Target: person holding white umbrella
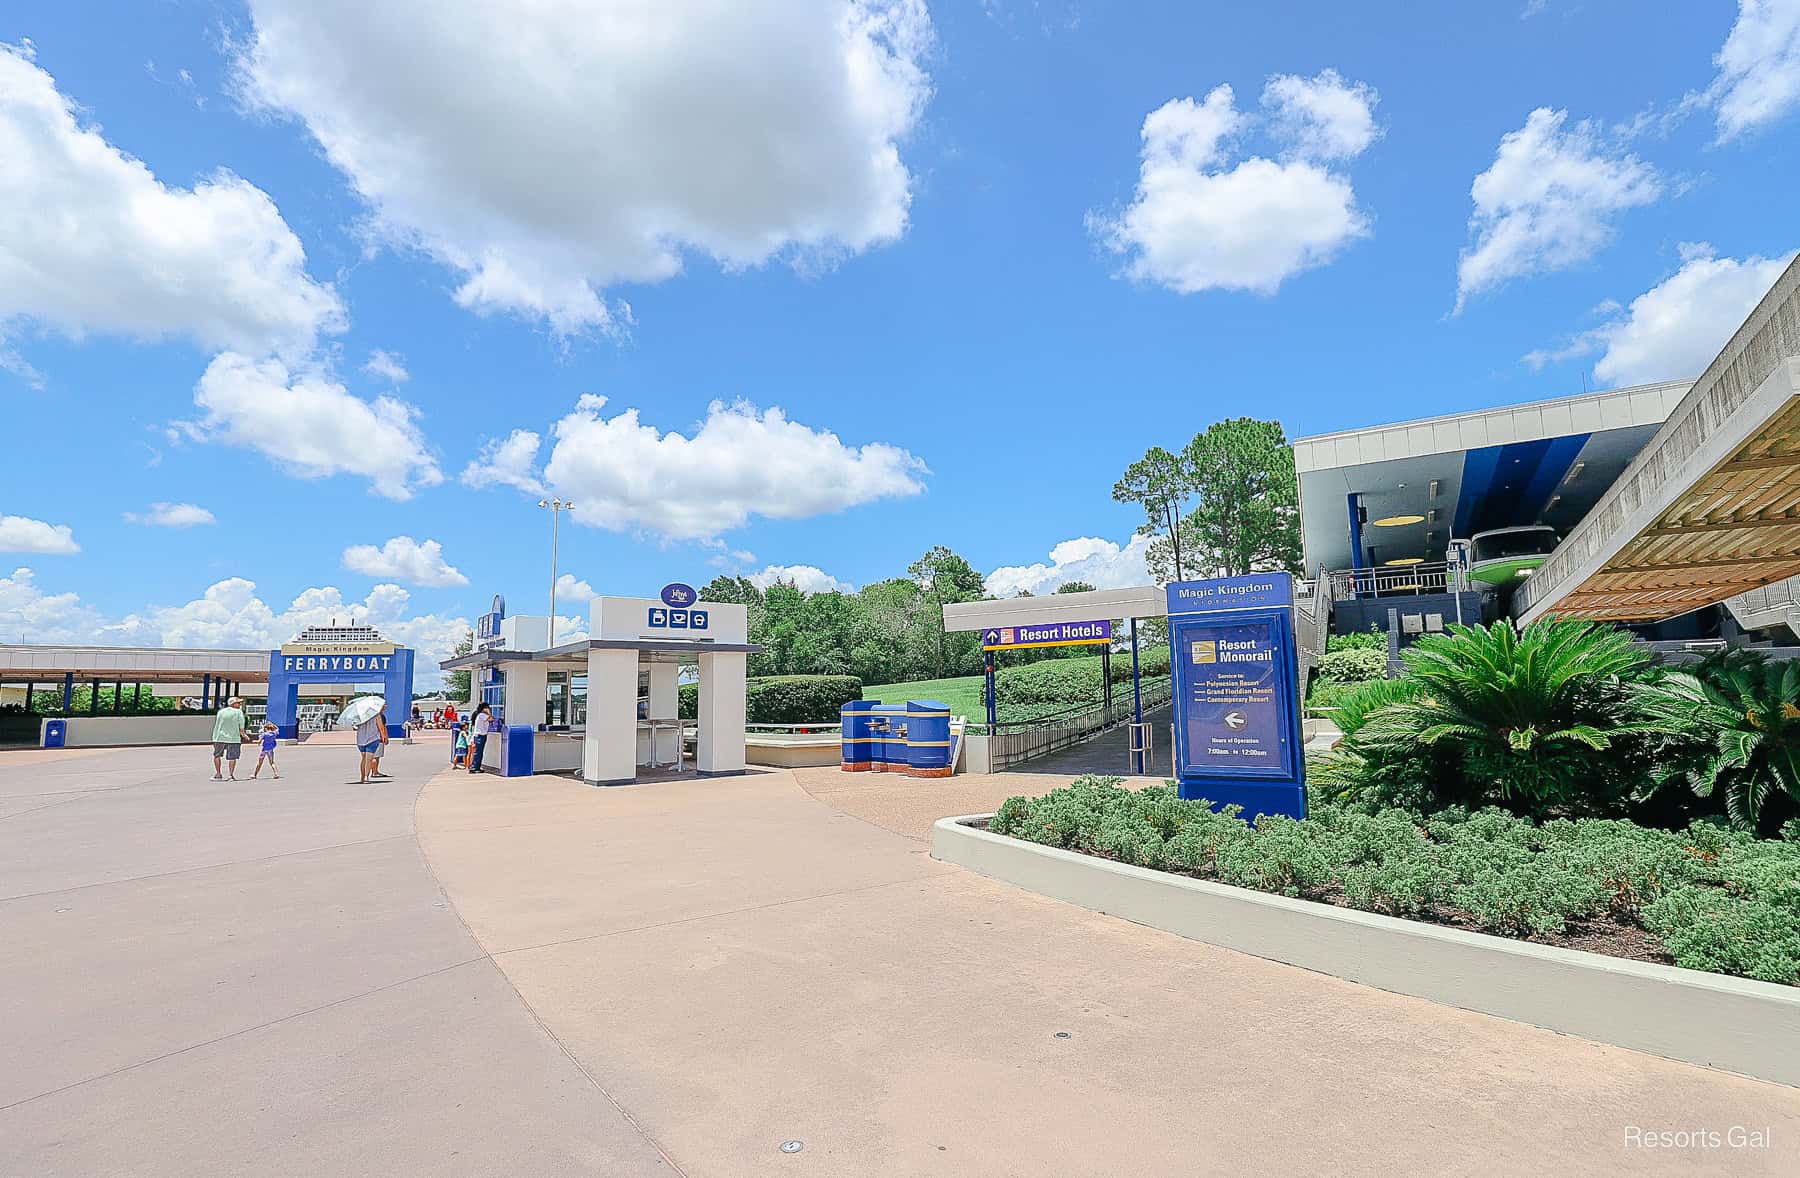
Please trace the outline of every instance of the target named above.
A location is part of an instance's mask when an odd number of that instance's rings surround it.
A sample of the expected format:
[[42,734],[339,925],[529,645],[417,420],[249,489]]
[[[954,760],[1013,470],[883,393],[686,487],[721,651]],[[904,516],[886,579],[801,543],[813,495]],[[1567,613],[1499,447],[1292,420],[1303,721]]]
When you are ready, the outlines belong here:
[[338,724],[356,729],[356,739],[360,760],[359,784],[367,784],[372,778],[379,779],[388,775],[379,774],[379,759],[388,738],[385,716],[385,700],[378,696],[364,696],[349,703],[338,717]]

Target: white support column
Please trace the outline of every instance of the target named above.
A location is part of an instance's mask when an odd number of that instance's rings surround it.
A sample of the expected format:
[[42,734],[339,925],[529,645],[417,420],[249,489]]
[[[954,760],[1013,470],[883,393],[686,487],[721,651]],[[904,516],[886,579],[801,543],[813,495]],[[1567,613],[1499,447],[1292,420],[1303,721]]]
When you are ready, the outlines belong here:
[[588,701],[583,760],[583,778],[593,784],[614,783],[634,780],[636,776],[637,704],[637,679],[638,655],[635,650],[590,649],[588,653]]
[[[679,713],[678,664],[671,662],[650,662],[648,666],[649,683],[648,687],[647,718],[655,720],[676,719]],[[676,764],[681,737],[679,730],[662,730],[656,736],[655,760],[660,766]]]
[[698,717],[699,729],[696,768],[705,773],[741,772],[745,767],[746,688],[747,658],[743,653],[702,653],[699,657]]
[[541,662],[510,661],[501,663],[504,684],[504,721],[507,726],[528,725],[535,729],[546,721],[546,707],[548,666]]

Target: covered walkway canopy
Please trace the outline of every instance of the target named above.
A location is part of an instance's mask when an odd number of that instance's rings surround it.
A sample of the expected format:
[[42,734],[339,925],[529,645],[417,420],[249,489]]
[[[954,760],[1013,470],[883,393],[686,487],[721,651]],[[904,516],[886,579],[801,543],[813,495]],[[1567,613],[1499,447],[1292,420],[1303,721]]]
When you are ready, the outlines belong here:
[[0,682],[63,692],[65,709],[76,682],[127,684],[160,683],[199,684],[206,703],[238,693],[242,683],[267,683],[270,657],[268,650],[143,648],[73,645],[24,645],[0,644]]
[[1790,265],[1640,453],[1535,574],[1514,593],[1514,610],[1524,622],[1549,613],[1621,621],[1650,621],[1676,616],[1800,573],[1800,259]]

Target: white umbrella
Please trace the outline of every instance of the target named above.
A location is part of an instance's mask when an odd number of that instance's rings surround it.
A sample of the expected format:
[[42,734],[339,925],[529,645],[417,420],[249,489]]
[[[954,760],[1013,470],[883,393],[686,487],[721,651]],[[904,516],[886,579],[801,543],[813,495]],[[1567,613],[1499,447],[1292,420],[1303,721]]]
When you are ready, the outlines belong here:
[[364,696],[356,699],[347,704],[337,717],[339,727],[356,728],[379,714],[385,706],[385,698],[378,696]]

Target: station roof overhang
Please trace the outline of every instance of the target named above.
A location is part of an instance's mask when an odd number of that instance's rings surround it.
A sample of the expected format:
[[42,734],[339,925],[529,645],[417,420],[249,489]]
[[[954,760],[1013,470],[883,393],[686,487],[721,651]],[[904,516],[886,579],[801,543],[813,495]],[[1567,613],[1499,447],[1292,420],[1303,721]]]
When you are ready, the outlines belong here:
[[1631,465],[1540,568],[1513,593],[1512,606],[1522,621],[1550,614],[1616,621],[1653,621],[1678,616],[1800,573],[1800,262],[1788,266]]
[[198,683],[204,676],[246,682],[267,682],[271,658],[268,650],[110,647],[105,646],[0,644],[0,675],[9,680],[33,678],[47,681],[72,674],[79,679],[112,679],[130,682]]
[[[1344,569],[1359,564],[1352,550],[1348,497],[1356,495],[1363,514],[1361,564],[1370,568],[1391,561],[1443,560],[1449,541],[1494,528],[1543,524],[1565,535],[1579,523],[1636,456],[1691,387],[1691,381],[1673,381],[1302,438],[1294,442],[1306,568]],[[1383,520],[1410,521],[1378,526]]]
[[582,661],[590,650],[630,650],[653,655],[672,656],[730,653],[755,654],[765,649],[761,644],[659,639],[589,639],[536,651],[487,650],[474,652],[439,662],[439,668],[448,671],[470,669],[512,662],[541,661]]
[[948,604],[942,606],[945,629],[952,632],[979,631],[993,627],[1166,616],[1167,612],[1167,593],[1161,586],[1144,586]]

